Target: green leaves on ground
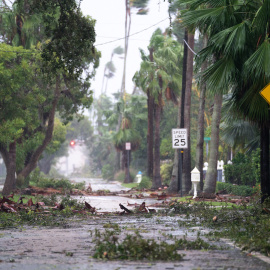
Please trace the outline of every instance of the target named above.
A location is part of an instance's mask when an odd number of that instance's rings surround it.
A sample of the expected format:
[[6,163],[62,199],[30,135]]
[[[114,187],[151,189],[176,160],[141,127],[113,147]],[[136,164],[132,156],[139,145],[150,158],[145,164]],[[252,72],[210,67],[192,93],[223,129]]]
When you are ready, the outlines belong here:
[[114,259],[129,260],[142,260],[144,259],[152,261],[156,260],[175,261],[183,259],[183,255],[178,254],[176,244],[169,244],[165,241],[157,242],[153,239],[144,239],[137,231],[134,236],[127,234],[123,240],[124,241],[120,241],[115,231],[106,230],[103,234],[96,230],[95,233],[95,237],[94,241],[96,245],[95,250],[94,258],[116,260]]

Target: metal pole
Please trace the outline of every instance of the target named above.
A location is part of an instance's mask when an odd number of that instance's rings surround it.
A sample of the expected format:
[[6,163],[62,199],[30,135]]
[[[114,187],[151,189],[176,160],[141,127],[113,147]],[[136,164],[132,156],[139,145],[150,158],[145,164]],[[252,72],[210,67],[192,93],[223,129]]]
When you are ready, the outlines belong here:
[[206,143],[206,159],[208,162],[208,148],[209,150],[208,145],[208,140]]
[[129,179],[130,179],[129,168],[129,150],[127,150],[127,156],[128,162],[127,160],[128,165],[127,163],[128,167],[127,165],[128,169],[128,184],[130,182]]
[[178,190],[180,191],[180,195],[181,197],[183,196],[182,189],[182,164],[183,156],[183,152],[180,148],[179,153],[179,158],[178,162],[179,160],[178,167]]

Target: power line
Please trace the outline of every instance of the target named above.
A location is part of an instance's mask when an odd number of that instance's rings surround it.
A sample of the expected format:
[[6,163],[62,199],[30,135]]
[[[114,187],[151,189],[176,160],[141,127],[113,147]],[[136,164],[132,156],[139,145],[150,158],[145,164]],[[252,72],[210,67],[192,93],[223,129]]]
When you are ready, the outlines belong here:
[[193,54],[197,56],[197,53],[195,53],[186,41],[187,40],[183,39],[185,43]]
[[119,38],[108,42],[102,43],[95,45],[95,47],[108,44],[111,43],[124,39],[128,37],[130,37],[145,31],[155,26],[168,19],[170,18],[168,17],[164,19],[155,24],[148,27],[140,31],[134,33],[125,37]]
[[[149,29],[155,26],[168,19],[170,18],[168,17],[144,29],[134,33],[125,37],[119,38],[114,40],[99,44],[93,46],[95,46],[95,47],[111,43],[121,40],[125,39],[126,37],[130,37],[136,35]],[[0,52],[8,52],[24,54],[36,54],[40,52],[21,52],[13,51],[9,51],[1,50],[0,48]]]

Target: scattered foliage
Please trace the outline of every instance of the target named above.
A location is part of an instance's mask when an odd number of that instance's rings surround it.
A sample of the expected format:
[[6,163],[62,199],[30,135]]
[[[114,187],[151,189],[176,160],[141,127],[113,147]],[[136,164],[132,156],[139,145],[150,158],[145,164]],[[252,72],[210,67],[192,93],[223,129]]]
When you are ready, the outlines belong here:
[[145,176],[143,176],[141,181],[138,186],[139,189],[147,189],[151,188],[152,184],[152,183],[149,177]]
[[95,232],[95,237],[94,241],[95,245],[95,251],[94,258],[116,260],[114,259],[127,260],[148,260],[152,261],[156,260],[171,261],[178,261],[182,259],[183,255],[178,254],[176,244],[169,244],[165,241],[157,242],[153,239],[144,239],[137,230],[134,235],[127,234],[121,242],[117,236],[118,232],[116,231],[107,230],[103,233],[100,233],[97,229]]

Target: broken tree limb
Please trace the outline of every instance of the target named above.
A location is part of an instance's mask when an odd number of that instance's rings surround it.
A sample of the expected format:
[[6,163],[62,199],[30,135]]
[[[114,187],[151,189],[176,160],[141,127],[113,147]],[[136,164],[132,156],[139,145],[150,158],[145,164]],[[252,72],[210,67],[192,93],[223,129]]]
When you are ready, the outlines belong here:
[[133,212],[125,207],[120,203],[119,205],[121,209],[130,214],[131,213]]

